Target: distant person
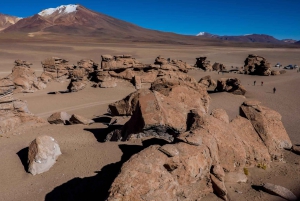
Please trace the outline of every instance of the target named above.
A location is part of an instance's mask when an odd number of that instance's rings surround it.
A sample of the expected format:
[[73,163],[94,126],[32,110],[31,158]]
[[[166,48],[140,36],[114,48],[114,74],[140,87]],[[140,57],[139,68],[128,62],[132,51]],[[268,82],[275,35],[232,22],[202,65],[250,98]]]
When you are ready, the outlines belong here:
[[263,80],[261,83],[261,86],[263,86]]
[[256,83],[256,82],[255,80],[254,83],[254,87]]
[[273,93],[275,94],[276,90],[275,86],[273,89]]

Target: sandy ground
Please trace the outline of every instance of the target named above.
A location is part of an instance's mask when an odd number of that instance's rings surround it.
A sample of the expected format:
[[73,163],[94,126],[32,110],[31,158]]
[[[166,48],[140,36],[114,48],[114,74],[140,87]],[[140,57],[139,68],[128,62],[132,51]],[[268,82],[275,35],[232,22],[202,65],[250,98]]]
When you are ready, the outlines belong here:
[[[134,87],[128,82],[120,83],[115,89],[104,89],[88,87],[82,91],[75,93],[60,94],[52,95],[47,93],[54,91],[65,90],[68,83],[59,83],[51,82],[46,89],[32,94],[16,94],[15,97],[27,101],[30,111],[38,116],[46,119],[55,111],[66,111],[71,114],[75,113],[86,117],[95,119],[96,123],[89,126],[77,125],[67,126],[55,125],[33,126],[28,129],[17,129],[0,137],[0,200],[38,200],[104,200],[110,184],[118,173],[123,162],[131,156],[152,143],[152,141],[124,143],[109,142],[103,143],[103,139],[110,130],[102,123],[109,121],[108,117],[102,116],[106,113],[108,104],[124,97],[134,91]],[[25,42],[16,44],[0,44],[0,77],[7,75],[11,70],[15,59],[26,60],[33,63],[32,67],[39,76],[41,72],[41,61],[47,57],[56,56],[67,59],[74,64],[81,59],[90,58],[99,63],[101,54],[131,54],[143,63],[153,63],[156,56],[160,55],[174,59],[181,59],[193,65],[195,58],[204,55],[212,62],[221,62],[229,67],[242,66],[244,60],[248,54],[253,53],[266,57],[272,64],[279,62],[284,65],[291,64],[300,64],[300,49],[281,49],[205,47],[143,44],[43,44],[39,43],[31,44]],[[299,105],[300,97],[299,89],[300,83],[300,74],[292,70],[283,75],[266,77],[230,74],[221,75],[214,72],[206,72],[195,70],[188,73],[197,79],[209,74],[215,79],[222,77],[238,77],[247,90],[246,96],[237,96],[226,93],[210,93],[211,99],[210,109],[224,108],[232,119],[238,114],[241,103],[248,99],[257,99],[267,106],[278,111],[282,116],[282,120],[293,143],[300,143],[299,123],[300,119],[300,109]],[[238,184],[227,186],[232,195],[231,200],[284,200],[255,190],[255,186],[265,182],[269,182],[287,187],[296,194],[300,192],[299,182],[300,178],[300,157],[285,150],[286,163],[272,163],[271,168],[264,170],[257,168],[249,169],[249,181],[245,184]],[[57,140],[63,153],[59,158],[57,162],[48,172],[34,176],[26,172],[26,164],[28,144],[39,135],[50,135]],[[203,200],[220,200],[212,195]],[[277,88],[276,94],[272,93],[273,86]],[[252,86],[255,79],[257,86]],[[259,86],[262,80],[264,82],[263,86]],[[235,193],[236,190],[243,193]]]

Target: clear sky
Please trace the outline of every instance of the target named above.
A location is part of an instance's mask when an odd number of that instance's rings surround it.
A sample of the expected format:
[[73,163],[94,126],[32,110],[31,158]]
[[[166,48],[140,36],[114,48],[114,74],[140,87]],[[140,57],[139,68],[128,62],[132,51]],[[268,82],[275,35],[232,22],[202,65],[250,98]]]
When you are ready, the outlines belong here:
[[300,0],[203,0],[175,0],[171,1],[165,0],[115,0],[111,1],[107,0],[45,0],[14,0],[12,1],[1,1],[0,6],[0,13],[8,14],[20,17],[27,17],[35,14],[46,8],[54,8],[61,5],[74,4],[80,4],[88,8],[108,15],[146,28],[189,35],[195,35],[200,32],[207,32],[220,35],[241,35],[255,33],[271,35],[279,39],[290,38],[300,40]]

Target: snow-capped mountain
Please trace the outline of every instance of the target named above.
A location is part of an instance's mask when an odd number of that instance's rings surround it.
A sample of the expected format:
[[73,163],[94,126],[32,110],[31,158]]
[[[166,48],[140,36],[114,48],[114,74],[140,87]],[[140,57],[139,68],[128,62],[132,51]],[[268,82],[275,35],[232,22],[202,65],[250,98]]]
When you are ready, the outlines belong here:
[[63,5],[56,8],[49,8],[42,11],[37,14],[44,17],[50,16],[54,14],[55,15],[62,14],[66,14],[74,12],[76,12],[78,5],[74,5],[70,4],[72,5]]
[[0,15],[0,31],[14,24],[21,19],[23,18],[21,18],[12,16],[1,14]]

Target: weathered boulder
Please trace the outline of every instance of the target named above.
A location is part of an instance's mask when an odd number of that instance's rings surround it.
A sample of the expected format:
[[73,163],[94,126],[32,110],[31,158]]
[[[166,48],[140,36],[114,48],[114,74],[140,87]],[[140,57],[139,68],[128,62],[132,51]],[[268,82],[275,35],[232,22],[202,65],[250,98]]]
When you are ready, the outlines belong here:
[[14,129],[19,128],[24,124],[27,123],[37,124],[41,123],[42,124],[46,122],[42,119],[33,115],[28,109],[26,102],[21,100],[16,100],[13,96],[13,95],[12,91],[7,91],[7,92],[1,95],[0,98],[0,134],[6,133]]
[[263,57],[257,55],[251,54],[246,58],[246,59],[244,62],[244,72],[247,74],[263,75],[266,76],[271,75],[271,64]]
[[41,89],[43,89],[47,86],[35,75],[35,71],[30,68],[31,64],[25,61],[17,60],[16,59],[15,64],[11,74],[4,78],[0,79],[0,94],[2,91],[2,93],[8,90],[14,90],[14,93],[24,92],[25,93],[31,93]]
[[29,162],[28,171],[33,175],[40,174],[47,171],[55,164],[58,157],[61,153],[60,148],[56,140],[53,138],[49,136],[39,136],[34,140],[30,143],[29,147],[28,156],[28,164]]
[[67,88],[70,92],[77,92],[85,88],[86,86],[86,82],[84,81],[79,80],[77,81],[71,81]]
[[241,81],[237,78],[222,78],[218,80],[217,81],[217,88],[216,86],[215,91],[222,92],[227,92],[232,93],[236,95],[244,95],[246,92],[245,88],[241,85]]
[[148,148],[135,155],[127,162],[123,166],[120,173],[111,186],[108,201],[117,200],[156,200],[160,201],[167,200],[180,200],[188,197],[191,200],[199,200],[206,195],[212,192],[209,174],[210,165],[209,152],[205,147],[199,146],[193,146],[183,143],[179,143],[174,145],[179,152],[177,156],[171,157],[158,150],[159,146],[155,145]]
[[123,99],[114,103],[110,104],[109,103],[109,107],[110,113],[114,116],[131,116],[133,113],[136,107],[140,96],[143,96],[149,93],[152,93],[148,90],[144,89],[140,90],[138,90],[130,94]]
[[206,76],[201,78],[198,83],[200,83],[204,85],[205,87],[210,88],[208,87],[214,86],[214,87],[218,84],[215,82],[216,81],[212,79],[210,75],[208,75]]
[[274,160],[281,160],[283,156],[282,149],[291,149],[292,145],[291,141],[283,125],[281,120],[281,116],[279,113],[264,106],[260,105],[260,103],[256,101],[245,101],[241,107],[241,111],[243,116],[244,116],[250,120],[254,128],[268,149],[269,153]]
[[70,119],[71,117],[72,116],[65,112],[57,112],[55,113],[54,113],[47,119],[50,124],[66,124]]
[[280,75],[280,71],[272,70],[271,73],[271,75]]
[[296,201],[298,200],[296,196],[289,190],[286,188],[278,185],[270,184],[272,183],[267,183],[262,186],[263,190],[269,193],[274,194],[283,198],[289,201]]
[[[129,140],[132,134],[145,133],[150,136],[155,136],[163,138],[169,141],[172,141],[174,136],[187,130],[187,120],[190,110],[195,108],[207,114],[208,108],[209,97],[205,89],[200,94],[199,90],[195,90],[184,85],[163,85],[169,88],[158,87],[158,83],[153,91],[148,90],[144,90],[139,93],[135,102],[133,103],[137,103],[131,118],[124,126],[122,130],[122,140]],[[112,112],[116,109],[110,107]],[[120,104],[126,104],[123,100]]]
[[226,70],[226,66],[224,64],[218,63],[217,62],[213,64],[212,69],[215,71],[222,71]]
[[69,123],[74,124],[80,124],[89,125],[93,123],[94,123],[94,121],[90,119],[88,119],[79,115],[75,114],[74,114],[70,117],[69,122]]
[[206,60],[208,58],[206,57],[200,57],[196,58],[196,64],[194,66],[206,71],[212,71],[212,64],[211,66],[210,61]]
[[217,178],[213,175],[211,173],[210,177],[211,175],[212,188],[213,186],[214,191],[218,196],[224,200],[228,200],[227,197],[227,190],[225,186],[224,181],[222,181]]

